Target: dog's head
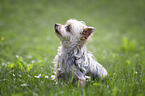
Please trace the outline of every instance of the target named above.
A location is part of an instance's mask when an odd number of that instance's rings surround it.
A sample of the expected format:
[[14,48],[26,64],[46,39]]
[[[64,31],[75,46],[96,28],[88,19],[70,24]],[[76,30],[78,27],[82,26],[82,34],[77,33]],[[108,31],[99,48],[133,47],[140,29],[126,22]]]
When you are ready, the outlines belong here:
[[56,34],[60,39],[62,43],[66,41],[67,42],[71,43],[86,42],[91,35],[92,35],[93,31],[95,31],[94,27],[90,27],[86,26],[86,25],[83,21],[79,21],[71,19],[67,21],[65,25],[60,24],[56,24],[54,25],[55,29],[55,32]]

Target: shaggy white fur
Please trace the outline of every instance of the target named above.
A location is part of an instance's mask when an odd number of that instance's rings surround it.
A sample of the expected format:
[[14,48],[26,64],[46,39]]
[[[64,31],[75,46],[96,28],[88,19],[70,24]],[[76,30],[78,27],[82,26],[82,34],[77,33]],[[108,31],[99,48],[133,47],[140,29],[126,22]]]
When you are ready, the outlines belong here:
[[86,43],[93,33],[93,31],[95,31],[94,27],[88,27],[83,21],[79,21],[71,19],[67,21],[65,25],[57,24],[55,24],[55,32],[61,41],[61,45],[58,49],[58,53],[54,59],[55,67],[56,74],[57,80],[69,82],[77,84],[78,82],[78,80],[81,85],[85,84],[86,80],[86,75],[88,75],[94,78],[98,79],[98,78],[102,79],[107,76],[107,72],[105,68],[95,60],[94,56],[87,50]]

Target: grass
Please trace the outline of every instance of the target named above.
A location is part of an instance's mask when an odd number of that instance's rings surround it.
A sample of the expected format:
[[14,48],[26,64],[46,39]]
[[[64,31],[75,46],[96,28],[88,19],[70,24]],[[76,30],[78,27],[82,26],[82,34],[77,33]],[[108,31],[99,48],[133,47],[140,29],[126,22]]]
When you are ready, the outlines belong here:
[[[143,0],[125,0],[121,1],[117,0],[93,0],[89,1],[85,0],[75,0],[71,1],[65,0],[42,0],[44,1],[36,0],[1,0],[0,3],[0,96],[21,96],[26,95],[30,96],[45,95],[43,96],[60,95],[64,96],[73,95],[98,96],[102,95],[107,96],[145,96],[145,56],[145,32],[144,34],[145,26],[145,5],[144,7],[145,1]],[[90,81],[88,86],[84,88],[79,87],[75,87],[70,84],[61,84],[61,85],[54,83],[56,82],[49,77],[53,74],[53,59],[57,53],[57,48],[59,45],[59,39],[55,36],[53,26],[56,22],[60,23],[64,23],[71,18],[80,20],[85,21],[87,25],[95,27],[96,31],[88,44],[88,48],[94,55],[101,64],[107,69],[109,74],[107,79],[104,81],[95,82],[97,81]],[[50,78],[45,78],[46,75]],[[41,78],[33,77],[37,76]]]

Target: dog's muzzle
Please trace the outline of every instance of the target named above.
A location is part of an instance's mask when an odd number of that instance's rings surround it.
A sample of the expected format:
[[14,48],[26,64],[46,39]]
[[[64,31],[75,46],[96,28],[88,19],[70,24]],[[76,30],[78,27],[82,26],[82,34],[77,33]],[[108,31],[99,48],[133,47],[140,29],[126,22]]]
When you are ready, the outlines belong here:
[[54,26],[55,30],[56,33],[60,35],[61,35],[57,28],[58,28],[59,24],[55,24]]

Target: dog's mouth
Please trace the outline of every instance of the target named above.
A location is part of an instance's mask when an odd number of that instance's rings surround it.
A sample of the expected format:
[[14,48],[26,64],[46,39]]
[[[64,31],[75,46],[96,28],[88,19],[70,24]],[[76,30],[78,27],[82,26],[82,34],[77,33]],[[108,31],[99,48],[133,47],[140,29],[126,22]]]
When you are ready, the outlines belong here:
[[61,35],[57,29],[55,27],[55,32],[60,35]]
[[58,35],[61,35],[57,28],[58,28],[59,25],[57,24],[54,25],[55,31]]

